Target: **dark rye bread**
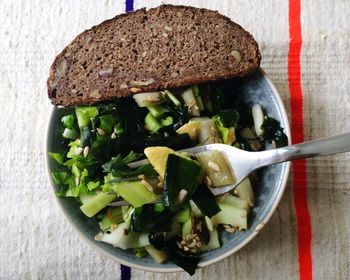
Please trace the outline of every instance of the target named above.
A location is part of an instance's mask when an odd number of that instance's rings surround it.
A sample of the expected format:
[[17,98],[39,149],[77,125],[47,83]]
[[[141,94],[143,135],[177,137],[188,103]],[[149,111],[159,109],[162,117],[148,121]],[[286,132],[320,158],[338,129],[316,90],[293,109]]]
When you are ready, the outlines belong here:
[[248,75],[259,67],[261,57],[258,46],[253,37],[239,25],[215,11],[191,7],[164,5],[148,10],[143,9],[130,13],[119,15],[79,34],[56,58],[50,69],[50,75],[48,79],[48,94],[53,104],[65,106],[82,105],[88,105],[110,100],[117,97],[125,97],[136,93],[154,91],[170,88],[180,87],[222,79]]

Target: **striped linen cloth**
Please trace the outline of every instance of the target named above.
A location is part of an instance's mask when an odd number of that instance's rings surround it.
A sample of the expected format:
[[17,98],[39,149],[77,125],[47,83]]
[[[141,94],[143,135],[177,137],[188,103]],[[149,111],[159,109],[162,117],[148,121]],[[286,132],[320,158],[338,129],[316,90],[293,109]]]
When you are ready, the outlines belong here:
[[350,217],[348,208],[350,199],[350,155],[346,154],[306,160],[295,161],[285,194],[277,210],[267,225],[255,239],[237,253],[220,262],[200,270],[192,278],[185,273],[175,273],[165,274],[146,272],[122,266],[108,259],[85,244],[70,227],[54,203],[43,162],[45,129],[50,111],[52,107],[46,95],[46,80],[51,63],[55,55],[81,31],[117,14],[143,7],[153,7],[164,3],[189,5],[217,10],[233,19],[254,35],[260,46],[262,54],[262,67],[276,86],[287,109],[291,123],[292,143],[343,133],[350,130],[349,114],[350,110],[350,26],[348,22],[350,6],[348,1],[287,0],[265,1],[242,0],[228,1],[207,1],[195,0],[185,1],[101,0],[71,1],[17,0],[1,2],[0,9],[0,119],[2,123],[0,127],[0,233],[2,237],[0,244],[0,279],[203,279],[350,279]]

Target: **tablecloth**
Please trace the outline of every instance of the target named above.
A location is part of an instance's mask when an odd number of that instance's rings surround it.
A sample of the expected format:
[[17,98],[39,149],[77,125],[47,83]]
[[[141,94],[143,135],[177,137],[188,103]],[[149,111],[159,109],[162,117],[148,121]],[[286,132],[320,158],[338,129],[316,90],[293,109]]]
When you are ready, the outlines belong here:
[[[128,277],[128,270],[121,275],[120,265],[96,252],[81,240],[65,219],[54,202],[44,164],[46,127],[52,106],[47,97],[46,81],[49,69],[55,55],[81,31],[127,10],[156,6],[163,3],[182,4],[213,9],[225,14],[251,32],[259,43],[262,54],[262,67],[277,88],[287,109],[290,118],[294,143],[350,131],[349,113],[350,109],[350,26],[348,22],[350,14],[350,2],[346,0],[321,1],[281,0],[255,1],[251,0],[213,1],[190,0],[186,1],[100,0],[69,1],[65,0],[15,0],[9,1],[1,0],[0,5],[0,235],[0,279],[116,279]],[[198,271],[192,279],[350,279],[350,217],[349,213],[350,189],[349,153],[295,162],[281,203],[269,222],[257,237],[240,251],[222,261]],[[131,279],[191,279],[186,273],[160,274],[131,269]]]

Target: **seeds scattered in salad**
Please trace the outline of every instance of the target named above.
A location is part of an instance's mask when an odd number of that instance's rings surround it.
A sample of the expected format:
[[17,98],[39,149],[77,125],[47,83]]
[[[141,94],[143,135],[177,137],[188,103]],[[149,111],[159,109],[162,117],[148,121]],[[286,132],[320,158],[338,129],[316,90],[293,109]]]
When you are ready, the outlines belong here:
[[220,172],[221,170],[220,166],[216,163],[212,161],[208,161],[208,164],[209,168],[210,168],[216,172]]
[[87,157],[89,152],[89,148],[90,147],[86,146],[83,151],[83,156],[86,157]]
[[[256,103],[253,116],[251,107],[240,102],[238,86],[229,89],[217,84],[208,84],[184,89],[166,90],[162,92],[140,93],[128,98],[118,99],[109,104],[62,109],[62,146],[56,151],[50,152],[49,156],[57,162],[57,171],[52,172],[52,177],[55,183],[60,186],[59,196],[76,198],[81,204],[80,209],[86,216],[99,222],[100,232],[95,236],[95,240],[108,243],[120,249],[133,251],[139,258],[148,254],[158,262],[174,262],[192,274],[200,260],[201,254],[220,248],[220,236],[224,234],[233,234],[248,227],[248,215],[254,205],[254,189],[248,177],[235,191],[218,197],[214,196],[208,187],[219,187],[231,184],[234,180],[234,175],[226,162],[225,155],[214,150],[194,155],[177,152],[182,149],[210,143],[221,143],[247,150],[261,150],[271,143],[277,147],[287,145],[287,139],[278,121],[263,114],[263,109]],[[149,161],[137,167],[130,167],[129,164],[147,157]],[[140,88],[129,88],[134,93],[140,92]],[[111,206],[122,202],[125,206]],[[255,230],[260,231],[262,226],[258,225]]]

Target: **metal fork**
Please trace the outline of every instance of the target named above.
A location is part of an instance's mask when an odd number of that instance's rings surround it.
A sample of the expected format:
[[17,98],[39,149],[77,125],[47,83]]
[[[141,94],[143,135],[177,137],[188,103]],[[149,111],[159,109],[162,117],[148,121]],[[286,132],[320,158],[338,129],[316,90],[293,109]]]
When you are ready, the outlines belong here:
[[[350,151],[350,133],[340,135],[306,142],[299,144],[284,147],[275,149],[258,152],[249,152],[224,144],[212,144],[194,147],[182,150],[180,152],[187,152],[193,155],[207,151],[221,151],[225,156],[235,176],[235,184],[221,187],[210,187],[210,189],[215,196],[221,195],[235,189],[249,174],[255,170],[265,166],[298,159],[329,155],[346,152]],[[129,164],[130,167],[134,168],[148,163],[148,160],[142,160]]]

